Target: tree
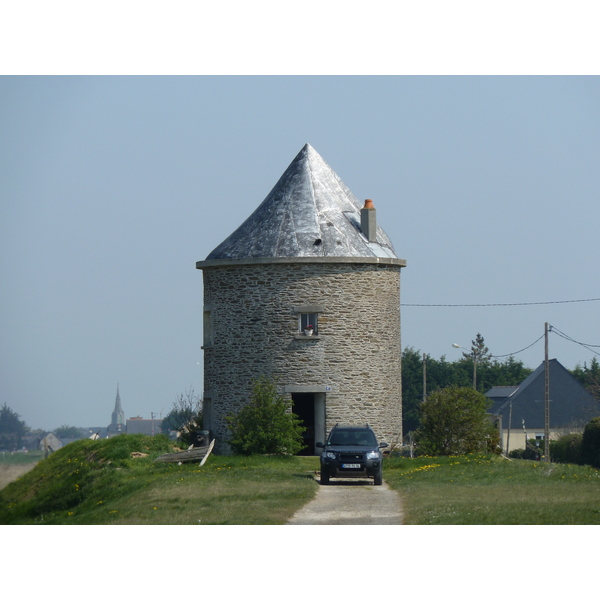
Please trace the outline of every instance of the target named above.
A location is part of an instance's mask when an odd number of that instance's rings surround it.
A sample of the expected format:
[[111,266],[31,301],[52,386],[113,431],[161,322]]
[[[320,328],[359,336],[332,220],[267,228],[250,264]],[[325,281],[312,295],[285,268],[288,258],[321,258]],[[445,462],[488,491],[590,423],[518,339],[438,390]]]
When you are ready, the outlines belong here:
[[[402,352],[402,393],[403,415],[403,430],[406,434],[417,429],[420,423],[420,414],[419,407],[423,398],[423,354],[419,351],[409,347]],[[436,390],[451,386],[467,387],[472,384],[473,372],[473,366],[472,357],[468,360],[461,358],[450,364],[443,355],[439,360],[426,354],[426,390],[428,394]],[[485,392],[494,386],[503,386],[520,385],[532,371],[520,361],[511,356],[503,362],[496,360],[488,360],[477,366],[477,391]]]
[[[419,406],[423,398],[423,355],[412,348],[406,348],[402,354],[402,423],[403,431],[407,434],[417,429],[420,421],[419,414]],[[427,357],[427,368],[429,368],[430,357]]]
[[597,400],[600,400],[600,364],[597,359],[593,356],[589,368],[585,362],[583,367],[577,365],[575,369],[571,372],[584,386]]
[[484,366],[481,370],[481,380],[484,384],[484,390],[486,391],[493,386],[513,386],[520,385],[534,370],[524,366],[523,362],[514,358],[514,356],[510,356],[503,362],[495,360]]
[[13,411],[5,403],[0,409],[0,450],[16,450],[21,447],[22,438],[29,430],[24,421],[20,420],[20,415]]
[[236,415],[230,415],[227,420],[232,435],[229,442],[235,453],[244,455],[261,454],[296,454],[304,447],[302,434],[305,430],[300,420],[290,409],[289,403],[277,391],[276,383],[265,377],[260,377],[254,381],[251,402],[240,410]]
[[596,468],[600,468],[600,417],[595,417],[586,426],[583,433],[580,449],[580,455],[582,463],[585,464],[590,465]]
[[167,435],[171,431],[177,431],[180,439],[183,443],[188,445],[198,443],[202,426],[202,400],[200,396],[195,393],[193,386],[190,386],[190,388],[177,396],[170,411],[163,420],[161,426],[161,431]]
[[70,438],[81,438],[83,437],[81,429],[79,427],[63,425],[53,431],[57,438],[61,439]]
[[577,464],[581,464],[581,459],[580,455],[581,451],[582,433],[570,433],[563,435],[557,440],[550,440],[550,454],[553,462]]
[[456,455],[483,451],[498,452],[498,432],[489,419],[487,412],[490,402],[486,397],[471,388],[452,386],[431,393],[421,405],[421,424],[415,436],[419,454],[432,455]]
[[472,344],[471,353],[463,353],[463,357],[472,361],[475,359],[478,365],[484,364],[490,361],[491,357],[491,354],[488,348],[485,344],[483,336],[479,333],[476,334],[476,339],[472,340]]

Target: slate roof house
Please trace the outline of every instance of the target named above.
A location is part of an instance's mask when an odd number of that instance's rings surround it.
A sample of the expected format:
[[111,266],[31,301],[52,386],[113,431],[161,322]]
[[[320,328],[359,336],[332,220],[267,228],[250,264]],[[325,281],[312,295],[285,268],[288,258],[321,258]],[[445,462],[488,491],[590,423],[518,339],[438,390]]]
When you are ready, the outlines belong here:
[[54,434],[50,432],[40,439],[38,443],[38,449],[44,451],[53,452],[58,450],[64,446],[63,442],[57,438]]
[[134,417],[126,420],[126,434],[133,434],[156,435],[161,433],[162,419],[144,419],[140,417]]
[[305,440],[310,455],[316,453],[315,443],[325,440],[326,432],[337,422],[371,424],[381,442],[401,444],[400,270],[407,262],[397,257],[390,239],[376,222],[376,212],[371,199],[362,204],[309,144],[305,145],[258,208],[196,267],[203,271],[204,293],[203,347],[204,359],[203,427],[216,439],[215,452],[228,452],[226,416],[250,402],[253,379],[263,375],[277,379],[281,391],[308,429]]
[[[545,365],[543,363],[518,386],[508,386],[492,387],[485,395],[492,400],[493,404],[489,411],[492,415],[501,417],[502,434],[501,439],[503,448],[508,451],[526,447],[526,439],[543,440],[545,425]],[[600,415],[600,404],[558,360],[552,358],[549,362],[549,395],[550,439],[557,439],[560,435],[573,431],[582,431],[584,426],[593,418]]]

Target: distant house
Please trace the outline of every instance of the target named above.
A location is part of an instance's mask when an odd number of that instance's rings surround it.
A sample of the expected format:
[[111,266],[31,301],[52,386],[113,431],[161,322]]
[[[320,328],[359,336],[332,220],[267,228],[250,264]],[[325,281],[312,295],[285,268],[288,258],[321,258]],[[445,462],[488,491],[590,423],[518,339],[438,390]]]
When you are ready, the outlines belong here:
[[[489,412],[497,418],[502,432],[501,439],[502,447],[507,451],[526,447],[526,439],[537,440],[541,445],[544,438],[545,422],[545,367],[543,363],[518,386],[502,386],[492,387],[485,395],[494,402]],[[592,418],[600,415],[600,404],[564,366],[552,358],[549,362],[549,429],[550,439],[556,439],[562,434],[581,430]]]
[[120,396],[119,386],[117,384],[117,390],[115,402],[115,407],[112,413],[111,423],[105,428],[89,428],[90,435],[96,434],[99,439],[109,438],[122,434],[134,434],[155,435],[161,433],[162,419],[144,419],[138,416],[126,420]]
[[162,419],[144,419],[140,417],[134,417],[136,418],[127,419],[126,424],[126,434],[136,434],[153,435],[160,434],[161,432]]
[[52,433],[47,433],[44,437],[39,440],[38,449],[44,451],[53,452],[61,448],[64,444]]

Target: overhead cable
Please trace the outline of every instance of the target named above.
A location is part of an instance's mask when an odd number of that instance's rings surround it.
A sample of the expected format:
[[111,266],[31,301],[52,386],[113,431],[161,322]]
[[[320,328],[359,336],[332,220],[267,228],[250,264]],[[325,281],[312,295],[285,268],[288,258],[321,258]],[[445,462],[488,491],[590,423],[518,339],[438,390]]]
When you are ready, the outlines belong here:
[[600,345],[588,344],[580,342],[572,338],[555,327],[553,326],[551,329],[552,332],[554,332],[562,338],[577,344],[581,346],[586,348],[595,354],[600,355],[600,353],[591,348],[600,348]]
[[[562,338],[582,346],[594,353],[600,356],[600,352],[595,351],[593,348],[600,348],[600,345],[588,344],[577,341],[572,338],[563,332],[559,330],[554,326],[550,326],[549,333],[554,332]],[[529,345],[522,349],[518,351],[502,355],[491,355],[491,358],[503,358],[515,355],[520,353],[530,348],[538,342],[543,338],[544,338],[545,334],[541,336]]]
[[517,306],[544,305],[555,304],[589,302],[600,301],[600,298],[593,298],[589,299],[567,300],[556,301],[538,302],[503,303],[472,304],[411,304],[413,303],[406,304],[402,304],[403,307],[494,307]]
[[517,354],[526,350],[534,345],[538,342],[543,338],[545,334],[542,334],[539,338],[532,343],[526,347],[518,351],[511,353],[503,355],[492,355],[492,358],[501,358],[511,356]]

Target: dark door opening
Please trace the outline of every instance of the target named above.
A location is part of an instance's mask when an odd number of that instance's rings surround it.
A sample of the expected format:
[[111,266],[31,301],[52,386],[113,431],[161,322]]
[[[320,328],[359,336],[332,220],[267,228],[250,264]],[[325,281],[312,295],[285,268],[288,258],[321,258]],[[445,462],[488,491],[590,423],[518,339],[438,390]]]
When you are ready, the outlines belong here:
[[292,411],[301,419],[306,430],[303,434],[304,443],[306,447],[298,453],[300,455],[311,456],[315,454],[315,393],[292,393]]

